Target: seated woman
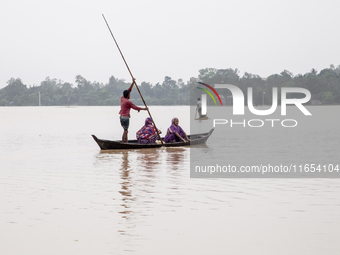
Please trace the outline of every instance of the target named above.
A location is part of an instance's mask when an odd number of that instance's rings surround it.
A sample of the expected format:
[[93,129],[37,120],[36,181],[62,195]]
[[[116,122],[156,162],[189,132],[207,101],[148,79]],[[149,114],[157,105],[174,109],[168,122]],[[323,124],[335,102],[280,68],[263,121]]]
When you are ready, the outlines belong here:
[[[172,121],[172,125],[168,128],[167,133],[164,139],[165,143],[174,142],[184,142],[191,141],[183,130],[178,124],[179,124],[179,122],[178,118],[173,118]],[[187,141],[184,139],[185,137],[187,140]]]
[[[156,140],[159,139],[158,135],[150,117],[149,117],[145,119],[145,124],[136,134],[136,138],[137,136],[138,143],[142,144],[146,144],[155,143]],[[161,131],[158,129],[159,134],[161,134]]]

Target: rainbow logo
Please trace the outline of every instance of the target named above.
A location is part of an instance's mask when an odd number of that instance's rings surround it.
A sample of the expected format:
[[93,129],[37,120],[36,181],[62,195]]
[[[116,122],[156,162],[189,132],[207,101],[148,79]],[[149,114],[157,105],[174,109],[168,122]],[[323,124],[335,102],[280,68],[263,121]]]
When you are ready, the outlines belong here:
[[[214,92],[214,93],[217,97],[218,98],[221,105],[222,107],[222,102],[220,97],[215,89],[209,85],[201,82],[196,82],[198,83],[205,86],[210,89],[210,90]],[[215,104],[216,105],[217,105],[216,101],[214,97],[211,93],[211,92],[206,89],[199,87],[197,87],[195,88],[200,89],[204,91],[208,94],[210,95],[210,96],[213,100]]]

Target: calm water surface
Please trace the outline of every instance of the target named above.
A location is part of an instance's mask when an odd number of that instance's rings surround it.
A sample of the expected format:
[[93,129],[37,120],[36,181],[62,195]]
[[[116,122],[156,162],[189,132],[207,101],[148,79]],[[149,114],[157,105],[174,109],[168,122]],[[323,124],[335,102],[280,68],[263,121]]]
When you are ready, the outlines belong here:
[[[35,254],[179,254],[340,254],[340,181],[335,179],[190,179],[190,148],[172,148],[101,152],[90,135],[94,134],[103,139],[120,139],[122,132],[118,117],[119,107],[1,107],[0,115],[0,254],[12,255]],[[150,110],[158,127],[165,132],[172,117],[178,117],[184,130],[190,130],[190,118],[189,107],[150,106]],[[128,137],[133,138],[147,116],[145,112],[133,112]],[[213,144],[208,139],[207,148]]]

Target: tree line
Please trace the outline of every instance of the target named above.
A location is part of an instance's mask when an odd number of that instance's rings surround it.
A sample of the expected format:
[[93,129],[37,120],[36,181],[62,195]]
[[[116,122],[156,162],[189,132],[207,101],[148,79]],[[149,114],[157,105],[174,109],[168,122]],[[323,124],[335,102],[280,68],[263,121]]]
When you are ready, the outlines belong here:
[[[199,74],[197,78],[192,78],[185,83],[182,79],[174,80],[167,75],[162,82],[154,85],[148,82],[142,82],[139,87],[145,101],[149,105],[195,105],[197,99],[200,95],[202,91],[195,88],[199,86],[198,81],[206,83],[212,86],[215,84],[230,84],[238,86],[247,96],[247,87],[253,87],[253,100],[255,104],[271,104],[272,87],[299,87],[308,89],[311,92],[313,101],[322,104],[340,104],[340,64],[336,68],[333,65],[318,72],[314,69],[305,74],[299,74],[295,76],[290,72],[285,70],[279,74],[273,74],[266,78],[262,78],[258,75],[245,72],[241,77],[238,69],[225,69],[207,68],[199,70]],[[70,105],[89,106],[101,106],[120,105],[120,100],[123,91],[129,87],[131,83],[124,80],[111,76],[106,84],[88,81],[84,77],[77,75],[73,84],[48,77],[37,86],[28,86],[24,84],[20,78],[12,78],[7,82],[7,86],[0,90],[0,106],[35,106],[39,105],[39,92],[41,105],[48,106],[66,106]],[[142,99],[135,88],[131,94],[131,100],[137,105],[142,105]],[[219,92],[226,104],[232,102],[231,93],[227,90],[222,90],[217,92]],[[291,97],[299,98],[302,94],[292,94]],[[280,94],[278,98],[280,102]],[[209,104],[213,103],[209,100]]]
[[[37,86],[28,87],[22,82],[20,78],[16,79],[12,78],[7,82],[7,86],[0,90],[0,106],[34,106],[39,105],[39,93],[41,105],[48,106],[66,106],[70,105],[89,106],[101,106],[120,105],[120,100],[124,90],[128,89],[131,83],[111,76],[106,84],[88,81],[84,77],[77,75],[75,81],[75,85],[73,84],[48,77]],[[166,76],[163,82],[153,85],[147,82],[143,82],[138,85],[142,95],[148,105],[182,105],[189,104],[189,86],[180,79],[176,81]],[[131,99],[135,105],[143,105],[142,100],[137,90],[134,88],[131,94]]]
[[[238,69],[223,69],[207,68],[199,70],[198,80],[210,85],[219,84],[230,84],[235,85],[240,88],[245,96],[245,104],[247,101],[247,88],[249,87],[253,88],[253,101],[254,105],[260,105],[263,103],[267,105],[272,105],[272,87],[278,87],[278,103],[280,104],[281,98],[280,87],[295,87],[304,88],[310,91],[312,97],[308,104],[340,104],[340,65],[335,68],[333,64],[329,67],[317,72],[314,68],[309,73],[294,75],[290,72],[285,70],[278,74],[271,75],[266,78],[262,78],[258,75],[245,72],[241,77]],[[232,100],[231,91],[224,89],[217,89],[217,92],[222,96],[224,103],[231,104]],[[201,93],[195,86],[190,86],[191,92],[191,100],[193,105],[196,98],[196,101]],[[300,98],[306,95],[299,93],[291,93],[286,96],[292,98]],[[213,104],[212,98],[208,97],[208,104]]]

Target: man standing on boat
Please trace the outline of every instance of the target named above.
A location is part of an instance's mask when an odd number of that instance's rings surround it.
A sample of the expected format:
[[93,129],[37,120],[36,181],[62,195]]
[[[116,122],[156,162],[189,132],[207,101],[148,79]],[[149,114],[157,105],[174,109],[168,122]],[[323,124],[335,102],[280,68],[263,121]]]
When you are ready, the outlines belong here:
[[197,104],[197,108],[196,109],[199,115],[199,119],[201,119],[202,115],[201,116],[202,108],[202,103],[200,98],[198,98]]
[[143,110],[147,110],[147,108],[142,108],[135,105],[129,100],[130,98],[130,94],[132,90],[132,88],[135,83],[135,78],[133,78],[133,81],[128,90],[124,90],[123,95],[121,98],[121,109],[119,113],[120,114],[120,118],[121,126],[123,127],[124,131],[122,137],[122,142],[128,143],[128,131],[130,119],[130,109],[133,108],[133,109],[138,111]]

